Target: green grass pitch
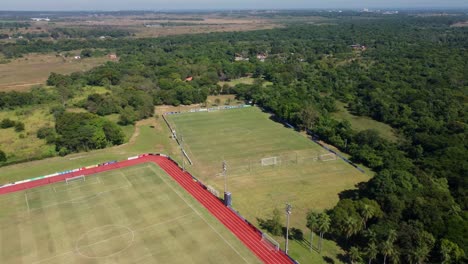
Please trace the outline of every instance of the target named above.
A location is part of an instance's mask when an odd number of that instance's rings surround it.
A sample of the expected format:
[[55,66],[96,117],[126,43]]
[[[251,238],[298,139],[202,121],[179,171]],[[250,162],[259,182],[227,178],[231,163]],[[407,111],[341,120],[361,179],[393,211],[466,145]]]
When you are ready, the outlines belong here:
[[[343,190],[355,188],[355,184],[368,180],[369,176],[360,172],[345,162],[339,159],[327,161],[322,161],[314,158],[328,152],[303,135],[278,123],[271,120],[269,114],[262,112],[258,107],[236,109],[212,112],[186,113],[166,116],[170,123],[175,129],[178,137],[182,136],[185,148],[195,165],[187,168],[205,183],[214,187],[222,193],[224,186],[224,180],[220,174],[222,170],[222,161],[226,160],[228,167],[228,190],[232,193],[233,207],[256,225],[256,218],[269,218],[274,208],[279,208],[282,212],[286,202],[290,202],[293,206],[293,213],[291,219],[291,226],[306,231],[305,213],[310,209],[321,210],[333,207],[339,200],[338,194]],[[275,166],[261,166],[261,158],[277,156],[279,163]],[[317,261],[308,259],[301,261],[301,257],[291,252],[300,262]]]
[[0,196],[0,258],[2,263],[259,263],[258,259],[233,235],[166,174],[154,164],[143,164],[137,166],[96,174],[67,184],[63,182]]

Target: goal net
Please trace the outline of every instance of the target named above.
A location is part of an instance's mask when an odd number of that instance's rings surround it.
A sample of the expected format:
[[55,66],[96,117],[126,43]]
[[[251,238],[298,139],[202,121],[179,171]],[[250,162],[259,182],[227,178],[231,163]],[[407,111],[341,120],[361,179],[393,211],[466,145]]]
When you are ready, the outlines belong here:
[[67,184],[68,184],[72,182],[79,181],[85,181],[85,176],[83,175],[79,175],[81,176],[77,176],[69,178],[65,178],[66,185]]
[[262,233],[262,238],[261,240],[262,242],[267,244],[271,249],[272,250],[278,251],[280,247],[279,243],[266,233]]
[[261,161],[262,166],[269,166],[276,165],[278,162],[278,160],[276,156],[274,157],[262,158]]

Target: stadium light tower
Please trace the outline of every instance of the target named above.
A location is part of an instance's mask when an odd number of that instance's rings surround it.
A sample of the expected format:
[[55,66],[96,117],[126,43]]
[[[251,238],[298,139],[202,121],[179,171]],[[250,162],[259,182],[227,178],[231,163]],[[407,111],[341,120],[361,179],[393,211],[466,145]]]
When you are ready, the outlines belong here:
[[288,240],[289,232],[289,224],[290,216],[292,208],[292,206],[288,203],[286,203],[285,211],[287,215],[287,219],[286,232],[286,240],[285,249],[285,253],[288,254],[288,246],[289,238]]
[[232,193],[228,192],[227,185],[227,165],[225,161],[223,161],[222,165],[224,180],[224,204],[227,206],[231,206],[232,204],[232,199],[231,194]]
[[180,144],[182,159],[182,168],[185,173],[185,162],[184,153],[183,142],[183,138],[181,134],[180,137]]
[[222,164],[222,169],[224,180],[224,193],[228,192],[227,191],[227,166],[226,161],[223,161]]

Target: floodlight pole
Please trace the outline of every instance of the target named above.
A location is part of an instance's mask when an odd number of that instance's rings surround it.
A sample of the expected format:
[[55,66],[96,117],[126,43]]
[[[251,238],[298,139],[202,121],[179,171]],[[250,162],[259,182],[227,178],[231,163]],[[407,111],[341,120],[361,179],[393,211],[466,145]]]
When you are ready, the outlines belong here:
[[184,155],[183,142],[183,138],[181,134],[180,139],[180,144],[182,159],[182,167],[184,173],[185,171],[185,160]]
[[222,168],[224,180],[224,193],[227,193],[227,166],[226,161],[223,161],[222,164]]
[[289,238],[288,240],[289,232],[289,223],[290,217],[292,206],[288,203],[286,203],[286,207],[285,209],[287,216],[286,234],[286,240],[285,249],[285,253],[288,254],[288,246]]

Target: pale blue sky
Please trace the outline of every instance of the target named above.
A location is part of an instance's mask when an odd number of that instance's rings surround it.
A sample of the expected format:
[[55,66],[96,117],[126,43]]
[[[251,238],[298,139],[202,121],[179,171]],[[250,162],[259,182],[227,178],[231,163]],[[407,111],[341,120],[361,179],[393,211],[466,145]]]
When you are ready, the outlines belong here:
[[422,8],[445,7],[450,8],[457,7],[468,8],[468,0],[0,0],[0,10],[48,10],[52,11],[59,10],[144,10],[179,9],[276,9],[319,8]]

